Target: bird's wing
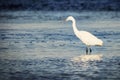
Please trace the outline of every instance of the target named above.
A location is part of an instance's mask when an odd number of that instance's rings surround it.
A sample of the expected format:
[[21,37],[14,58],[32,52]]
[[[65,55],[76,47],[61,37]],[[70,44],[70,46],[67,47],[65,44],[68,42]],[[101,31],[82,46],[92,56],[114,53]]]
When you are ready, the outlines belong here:
[[99,39],[95,36],[89,32],[85,31],[79,31],[77,34],[77,36],[80,40],[81,38],[81,41],[87,45],[99,45],[100,43],[100,39]]

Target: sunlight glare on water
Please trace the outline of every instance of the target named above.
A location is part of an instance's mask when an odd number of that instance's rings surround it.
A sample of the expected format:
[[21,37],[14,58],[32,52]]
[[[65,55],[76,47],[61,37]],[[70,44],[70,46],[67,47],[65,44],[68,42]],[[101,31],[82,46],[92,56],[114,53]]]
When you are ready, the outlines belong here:
[[104,55],[100,54],[101,55],[97,54],[99,55],[83,55],[72,58],[71,60],[76,62],[83,61],[81,62],[92,61],[98,61],[102,60],[102,56]]

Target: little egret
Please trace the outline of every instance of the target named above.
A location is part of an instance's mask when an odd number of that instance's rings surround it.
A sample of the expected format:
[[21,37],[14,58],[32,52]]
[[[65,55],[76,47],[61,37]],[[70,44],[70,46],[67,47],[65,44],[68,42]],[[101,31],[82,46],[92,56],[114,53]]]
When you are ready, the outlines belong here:
[[86,46],[86,54],[90,53],[89,54],[92,52],[92,49],[89,47],[94,46],[102,46],[103,45],[103,41],[100,39],[99,39],[89,32],[85,31],[79,31],[76,26],[76,22],[74,18],[72,16],[68,16],[66,20],[67,21],[72,21],[72,24],[73,30],[75,34]]

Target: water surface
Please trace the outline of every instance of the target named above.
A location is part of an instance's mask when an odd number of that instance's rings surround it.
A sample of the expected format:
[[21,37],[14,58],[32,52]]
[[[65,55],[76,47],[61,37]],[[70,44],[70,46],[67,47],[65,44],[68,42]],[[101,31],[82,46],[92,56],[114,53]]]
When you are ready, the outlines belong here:
[[[34,80],[118,80],[120,79],[119,74],[120,76],[120,48],[119,50],[120,44],[120,13],[118,12],[63,12],[57,12],[35,11],[37,12],[31,11],[15,11],[13,12],[9,11],[7,12],[1,12],[0,15],[1,18],[0,23],[0,74],[0,79],[3,80],[27,80],[25,79]],[[85,45],[74,35],[71,24],[70,22],[65,22],[66,17],[70,15],[71,15],[75,17],[77,21],[77,26],[79,30],[85,30],[90,32],[95,35],[99,38],[103,40],[104,44],[102,47],[92,47],[93,51],[92,55],[87,60],[83,61],[81,59],[86,57],[85,56]],[[78,61],[73,61],[74,57],[79,59]],[[100,58],[99,55],[103,55]]]

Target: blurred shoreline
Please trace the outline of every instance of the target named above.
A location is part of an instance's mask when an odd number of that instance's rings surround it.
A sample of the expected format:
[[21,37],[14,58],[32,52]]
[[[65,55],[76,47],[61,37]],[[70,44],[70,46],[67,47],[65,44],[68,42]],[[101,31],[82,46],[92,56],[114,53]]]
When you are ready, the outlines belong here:
[[92,11],[120,11],[120,1],[118,0],[59,0],[61,1],[57,0],[0,0],[0,10],[6,11],[9,10],[35,10],[50,11],[85,11],[83,10]]

